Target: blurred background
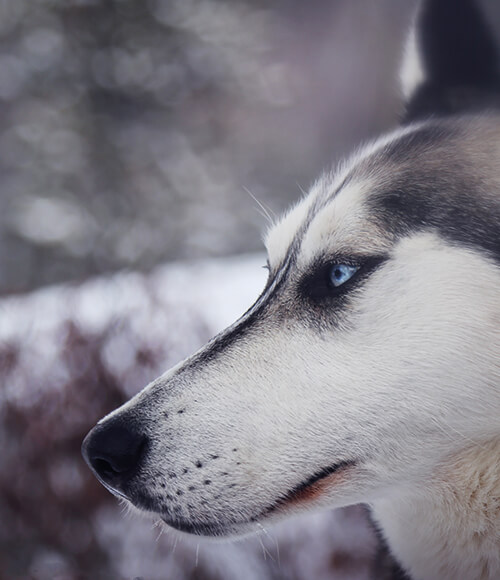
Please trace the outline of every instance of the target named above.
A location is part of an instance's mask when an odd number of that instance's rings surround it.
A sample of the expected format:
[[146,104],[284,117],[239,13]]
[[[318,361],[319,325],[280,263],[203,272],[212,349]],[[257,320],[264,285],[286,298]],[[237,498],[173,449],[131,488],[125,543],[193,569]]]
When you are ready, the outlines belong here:
[[311,517],[307,522],[270,531],[259,538],[222,546],[183,542],[134,515],[123,514],[118,502],[99,486],[81,460],[79,448],[84,435],[97,420],[200,345],[249,305],[263,284],[261,232],[267,227],[266,211],[273,216],[299,198],[317,176],[362,142],[395,125],[401,108],[397,71],[414,1],[395,0],[0,0],[0,579],[228,578],[273,579],[367,578],[373,568],[376,541],[361,508]]
[[0,0],[0,292],[26,291],[40,286],[124,268],[148,270],[158,262],[261,250],[260,238],[263,222],[247,189],[275,213],[297,199],[313,178],[361,142],[395,123],[399,107],[396,69],[412,2],[393,0],[247,0]]

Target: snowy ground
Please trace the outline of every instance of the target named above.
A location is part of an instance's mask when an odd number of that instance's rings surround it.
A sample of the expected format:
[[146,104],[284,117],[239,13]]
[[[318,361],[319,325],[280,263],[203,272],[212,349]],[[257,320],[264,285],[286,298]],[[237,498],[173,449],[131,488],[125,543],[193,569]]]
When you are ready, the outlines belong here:
[[167,579],[254,580],[277,579],[315,580],[370,579],[377,542],[360,507],[302,518],[262,531],[258,537],[228,544],[184,539],[119,506],[117,501],[95,482],[80,457],[79,446],[84,435],[98,418],[134,393],[163,370],[183,358],[243,312],[258,295],[265,282],[264,257],[252,255],[238,258],[163,266],[148,276],[126,273],[77,285],[48,288],[29,295],[1,300],[0,304],[0,442],[4,451],[0,457],[0,577],[69,580],[82,578],[163,580]]

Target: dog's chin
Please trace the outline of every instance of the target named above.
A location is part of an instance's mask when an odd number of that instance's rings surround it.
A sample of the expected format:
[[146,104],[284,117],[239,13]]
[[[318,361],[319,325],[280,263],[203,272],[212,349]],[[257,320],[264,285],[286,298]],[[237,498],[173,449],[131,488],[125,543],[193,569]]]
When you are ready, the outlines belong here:
[[161,516],[161,518],[168,527],[177,531],[183,534],[187,534],[193,536],[201,536],[208,539],[219,540],[228,540],[232,538],[247,536],[253,534],[257,529],[257,524],[250,522],[226,523],[206,523],[199,521],[189,521],[177,518],[172,518],[168,516]]
[[171,528],[183,533],[217,539],[247,536],[261,529],[261,523],[276,522],[284,518],[301,512],[311,507],[311,503],[316,503],[335,484],[335,480],[343,479],[344,475],[357,464],[353,461],[344,461],[321,471],[293,489],[285,493],[256,515],[246,520],[229,522],[218,521],[209,523],[193,520],[187,520],[162,514],[161,519]]
[[250,536],[262,530],[262,524],[271,523],[276,523],[288,515],[283,509],[272,513],[268,516],[263,515],[257,518],[253,517],[246,521],[206,523],[194,520],[188,521],[168,516],[161,516],[162,521],[170,528],[183,535],[196,536],[201,536],[208,540],[219,541],[241,539],[245,537]]

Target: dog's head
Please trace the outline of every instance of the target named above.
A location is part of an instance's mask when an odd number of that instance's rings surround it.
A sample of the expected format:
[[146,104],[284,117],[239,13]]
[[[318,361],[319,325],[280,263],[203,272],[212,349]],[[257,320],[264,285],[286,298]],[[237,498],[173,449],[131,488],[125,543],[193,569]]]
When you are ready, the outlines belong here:
[[[425,482],[445,458],[473,441],[497,436],[500,405],[498,350],[500,314],[500,115],[474,112],[477,94],[483,102],[493,80],[493,56],[487,43],[481,47],[480,59],[488,58],[481,79],[441,77],[450,67],[431,67],[432,50],[419,59],[420,82],[411,88],[404,127],[361,149],[336,172],[322,176],[308,195],[268,233],[269,280],[261,296],[244,316],[191,357],[152,383],[131,401],[101,421],[83,443],[86,459],[106,487],[144,510],[154,512],[176,529],[204,535],[244,534],[261,522],[308,509],[372,501],[397,488]],[[420,19],[428,29],[443,1],[421,7]],[[474,22],[465,8],[464,21]],[[476,23],[481,20],[471,7]]]

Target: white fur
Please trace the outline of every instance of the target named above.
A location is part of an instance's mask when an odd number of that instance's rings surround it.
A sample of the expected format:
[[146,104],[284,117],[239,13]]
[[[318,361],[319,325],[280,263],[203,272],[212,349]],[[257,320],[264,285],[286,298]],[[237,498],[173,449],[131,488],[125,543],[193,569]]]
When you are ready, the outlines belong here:
[[382,527],[394,553],[404,562],[414,578],[448,580],[462,579],[467,580],[488,580],[500,577],[500,442],[496,439],[484,444],[470,442],[466,450],[449,458],[441,470],[422,487],[408,486],[393,493],[392,497],[374,502],[374,514]]
[[358,248],[369,254],[376,254],[384,249],[387,245],[385,238],[377,228],[368,222],[365,209],[362,202],[374,184],[368,179],[360,183],[356,182],[348,185],[329,203],[315,215],[302,241],[299,257],[299,266],[306,267],[327,248],[345,256],[354,253]]
[[[307,214],[314,201],[314,195],[308,195],[303,198],[288,211],[283,216],[279,221],[270,228],[265,237],[265,243],[268,253],[269,262],[271,268],[276,268],[284,258],[293,240],[304,220],[304,218]],[[281,226],[278,229],[277,225]]]

